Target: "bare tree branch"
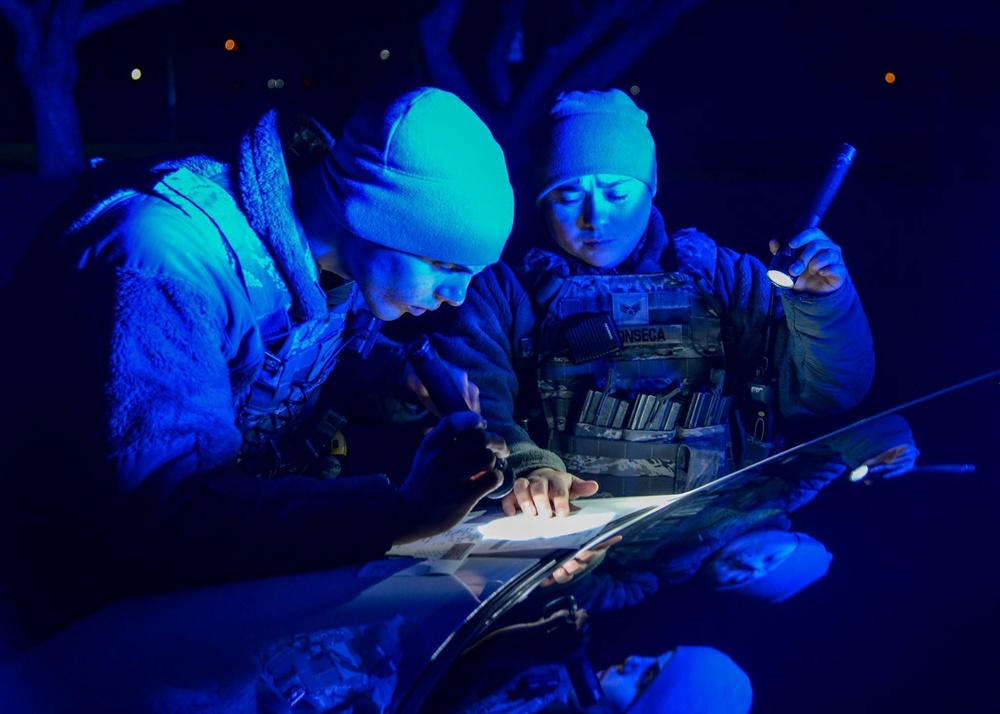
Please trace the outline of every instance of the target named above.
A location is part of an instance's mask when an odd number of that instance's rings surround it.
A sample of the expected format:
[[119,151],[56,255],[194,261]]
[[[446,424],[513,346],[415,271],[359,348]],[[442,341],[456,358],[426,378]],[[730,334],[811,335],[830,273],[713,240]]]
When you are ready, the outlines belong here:
[[182,0],[110,0],[85,9],[85,0],[0,0],[0,14],[13,26],[15,33],[15,59],[19,74],[28,90],[35,127],[35,144],[40,175],[47,178],[61,178],[79,175],[85,167],[85,155],[74,91],[78,71],[75,52],[79,40],[116,22],[155,7],[178,3]]
[[654,4],[652,8],[625,24],[620,34],[607,47],[560,82],[559,89],[568,89],[584,87],[600,88],[609,84],[626,68],[632,64],[651,47],[653,43],[670,29],[680,17],[699,4],[702,0],[669,0]]
[[13,26],[16,35],[20,36],[22,33],[27,32],[36,24],[35,20],[41,8],[41,3],[30,3],[25,0],[0,0],[0,12],[8,21]]
[[424,55],[433,83],[437,86],[448,90],[463,98],[472,109],[489,124],[487,107],[477,98],[450,49],[451,40],[464,12],[464,0],[438,0],[433,9],[419,21],[419,35]]
[[513,94],[512,78],[509,69],[510,52],[519,32],[523,32],[525,4],[524,0],[504,0],[500,9],[501,20],[487,57],[487,70],[493,97],[499,107],[505,107],[510,101]]
[[15,61],[19,71],[23,74],[27,58],[36,53],[40,40],[40,33],[41,21],[45,8],[42,3],[30,3],[25,0],[0,0],[0,12],[14,28],[15,34]]
[[178,4],[183,0],[108,0],[108,1],[89,9],[85,11],[80,22],[77,40],[82,39],[124,19],[157,7],[169,4]]
[[626,3],[602,2],[596,3],[581,25],[563,41],[546,49],[539,65],[525,84],[509,109],[514,116],[524,116],[529,114],[538,106],[547,101],[562,74],[593,44],[603,35],[623,13]]
[[[34,3],[27,0],[4,0],[0,9],[15,29],[15,62],[22,77],[31,89],[27,76],[38,72],[46,82],[57,81],[55,75],[66,71],[71,81],[75,81],[75,68],[72,64],[75,30],[82,8],[83,0],[40,0]],[[51,68],[51,73],[45,74],[45,67]]]
[[[41,25],[39,29],[40,43],[44,54],[51,58],[61,58],[65,55],[73,55],[79,26],[84,11],[83,0],[45,0],[46,10],[40,20]],[[73,82],[77,79],[74,73]],[[75,67],[75,57],[73,63]]]

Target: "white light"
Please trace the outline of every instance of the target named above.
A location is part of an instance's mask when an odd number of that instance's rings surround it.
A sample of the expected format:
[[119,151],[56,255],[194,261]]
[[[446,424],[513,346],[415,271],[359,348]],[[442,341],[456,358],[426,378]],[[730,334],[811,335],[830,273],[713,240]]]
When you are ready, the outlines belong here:
[[869,466],[866,464],[862,464],[851,471],[849,475],[849,481],[853,483],[863,480],[869,474]]
[[768,270],[766,274],[770,281],[779,287],[790,288],[794,285],[795,281],[793,278],[786,273],[780,270]]
[[390,55],[390,51],[388,49],[384,49],[380,51],[379,55],[380,59],[385,60],[389,59]]
[[139,68],[135,68],[130,72],[131,79],[137,81],[142,77],[142,73]]
[[275,88],[276,88],[280,89],[284,87],[284,80],[280,78],[279,78],[275,80]]
[[521,513],[514,517],[500,518],[477,527],[479,531],[485,539],[519,541],[559,537],[603,527],[614,517],[614,513],[613,512],[577,513],[571,517],[549,518],[525,515]]
[[637,85],[632,85],[629,90],[631,95],[635,96],[639,94],[640,92],[640,87]]
[[276,86],[276,81],[272,78],[267,81],[267,87],[270,89],[274,89]]

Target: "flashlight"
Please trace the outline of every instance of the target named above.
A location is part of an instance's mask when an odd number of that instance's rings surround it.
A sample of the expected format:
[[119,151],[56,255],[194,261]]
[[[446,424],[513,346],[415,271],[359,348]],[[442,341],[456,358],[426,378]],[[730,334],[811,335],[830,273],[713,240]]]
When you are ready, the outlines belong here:
[[[893,464],[889,463],[871,465],[863,464],[853,469],[849,474],[849,482],[855,483],[869,479],[874,479],[898,475],[898,473],[892,473]],[[974,464],[936,464],[932,465],[915,466],[903,472],[909,474],[964,474],[973,473],[977,470]]]
[[[406,344],[406,354],[408,361],[427,390],[430,397],[443,415],[470,410],[463,394],[440,358],[437,352],[425,335],[419,335]],[[503,473],[503,481],[499,487],[486,495],[492,499],[503,498],[512,490],[515,478],[513,471],[508,468],[506,459],[497,457],[495,468]]]
[[[841,145],[833,162],[810,207],[800,218],[796,226],[795,233],[797,234],[807,229],[818,226],[830,205],[855,157],[856,151],[854,147],[846,143]],[[790,267],[798,256],[798,252],[783,246],[773,257],[766,275],[777,287],[791,288],[796,279],[789,272]]]
[[420,335],[407,344],[406,349],[407,358],[419,378],[428,391],[428,393],[443,415],[454,413],[460,411],[468,411],[469,407],[464,396],[440,359],[436,351],[426,336]]

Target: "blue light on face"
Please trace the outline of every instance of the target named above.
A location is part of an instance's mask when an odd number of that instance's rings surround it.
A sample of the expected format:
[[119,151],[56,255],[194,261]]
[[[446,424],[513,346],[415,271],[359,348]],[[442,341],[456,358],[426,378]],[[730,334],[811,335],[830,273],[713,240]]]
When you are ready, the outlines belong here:
[[647,186],[635,178],[609,174],[583,176],[555,188],[547,194],[542,203],[542,211],[555,243],[570,255],[593,266],[605,268],[616,267],[630,255],[641,238],[648,224],[651,207],[651,196]]

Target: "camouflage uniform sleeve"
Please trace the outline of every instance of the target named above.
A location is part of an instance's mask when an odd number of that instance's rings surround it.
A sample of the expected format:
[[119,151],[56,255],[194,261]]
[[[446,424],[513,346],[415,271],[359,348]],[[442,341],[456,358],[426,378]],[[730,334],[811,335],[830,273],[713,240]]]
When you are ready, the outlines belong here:
[[[776,324],[774,364],[779,376],[779,411],[784,418],[822,417],[840,414],[856,406],[868,393],[874,373],[874,357],[872,335],[858,295],[849,276],[840,288],[830,294],[814,295],[778,289],[780,304],[776,306]],[[772,292],[765,266],[755,257],[719,247],[715,287],[723,297],[733,330],[737,355],[732,356],[739,374],[749,376],[765,349],[766,324]]]
[[[385,477],[360,477],[327,481],[304,477],[290,477],[273,481],[247,476],[234,469],[241,436],[235,426],[228,367],[219,344],[224,340],[218,300],[211,299],[209,290],[198,292],[181,281],[121,271],[109,387],[111,460],[128,493],[121,516],[131,537],[121,544],[125,558],[164,583],[197,583],[327,567],[379,557],[390,547],[399,504],[396,492]],[[351,548],[337,547],[350,541]]]
[[780,387],[781,410],[784,414],[795,416],[824,416],[842,413],[856,406],[868,393],[874,374],[873,338],[859,297],[849,276],[837,291],[824,295],[810,295],[781,290],[787,326],[787,339],[779,365],[785,366],[790,378]]
[[557,455],[534,444],[525,430],[518,425],[515,418],[515,404],[521,389],[534,389],[535,380],[522,357],[522,339],[533,335],[537,327],[530,296],[513,272],[504,263],[498,263],[474,278],[467,293],[466,301],[454,312],[450,324],[441,327],[431,338],[443,358],[467,372],[471,381],[480,389],[481,411],[488,424],[487,428],[505,438],[511,451],[508,463],[517,475],[543,466],[565,471],[564,463]]

